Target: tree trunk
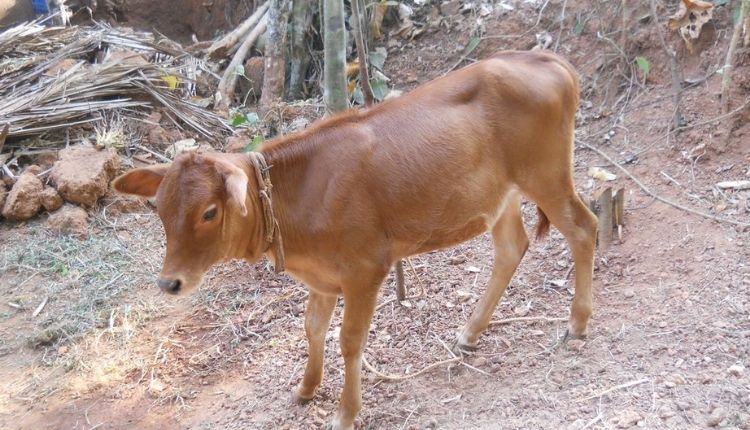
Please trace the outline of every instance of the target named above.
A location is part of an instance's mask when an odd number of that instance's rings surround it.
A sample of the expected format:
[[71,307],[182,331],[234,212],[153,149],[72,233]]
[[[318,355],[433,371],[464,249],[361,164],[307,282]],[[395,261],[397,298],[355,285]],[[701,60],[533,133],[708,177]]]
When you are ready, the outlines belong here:
[[[741,36],[742,29],[745,19],[745,14],[749,13],[746,9],[750,6],[750,0],[742,0],[740,7],[740,13],[733,30],[725,60],[724,66],[722,70],[721,101],[722,113],[725,114],[729,112],[730,108],[730,103],[729,103],[731,88],[731,78],[734,59],[734,53],[739,40]],[[746,31],[750,32],[750,28]]]
[[360,82],[366,107],[374,105],[374,98],[370,82],[368,66],[367,51],[365,44],[363,33],[362,18],[359,7],[359,0],[351,0],[352,14],[351,21],[353,29],[359,62]]
[[346,110],[348,106],[348,99],[346,89],[345,64],[346,60],[346,33],[344,23],[344,11],[343,0],[323,0],[324,42],[324,102],[329,113]]
[[288,4],[286,0],[270,0],[268,24],[266,34],[265,65],[264,78],[259,107],[261,112],[261,117],[271,110],[275,104],[283,98],[284,93],[285,71],[286,61],[285,54],[288,12]]
[[291,51],[290,74],[290,81],[288,91],[288,99],[300,99],[304,97],[304,83],[308,68],[310,57],[306,50],[307,34],[308,29],[312,24],[312,19],[315,9],[318,5],[317,1],[307,0],[293,0],[293,6],[290,30],[289,29]]

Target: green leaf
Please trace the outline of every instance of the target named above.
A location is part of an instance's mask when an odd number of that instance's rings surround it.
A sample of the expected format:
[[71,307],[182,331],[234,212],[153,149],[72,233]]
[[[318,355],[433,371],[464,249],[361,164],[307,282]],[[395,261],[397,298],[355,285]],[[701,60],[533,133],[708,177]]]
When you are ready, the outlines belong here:
[[574,34],[581,36],[582,32],[583,32],[585,23],[584,22],[580,14],[578,16],[577,14],[575,26],[573,30]]
[[370,52],[368,57],[371,66],[381,71],[383,71],[384,64],[387,57],[387,51],[381,47],[377,47],[374,51]]
[[360,105],[364,105],[364,98],[363,93],[359,85],[355,88],[355,89],[352,94],[352,98],[354,102]]
[[258,114],[254,112],[251,112],[245,115],[248,124],[252,126],[253,126],[257,125],[260,120]]
[[233,114],[231,118],[230,125],[233,127],[237,127],[244,124],[248,122],[248,120],[247,116],[241,113],[237,112],[237,113]]
[[473,37],[469,42],[466,47],[464,55],[467,55],[471,53],[479,44],[481,40],[479,37]]
[[264,141],[264,139],[262,135],[259,134],[254,136],[251,142],[251,144],[253,148],[253,150],[257,150],[262,144]]
[[651,66],[649,61],[644,57],[640,56],[636,56],[638,57],[635,57],[635,61],[640,70],[646,75],[648,75]]
[[378,101],[383,101],[390,91],[386,81],[374,79],[370,81],[373,93],[374,98]]

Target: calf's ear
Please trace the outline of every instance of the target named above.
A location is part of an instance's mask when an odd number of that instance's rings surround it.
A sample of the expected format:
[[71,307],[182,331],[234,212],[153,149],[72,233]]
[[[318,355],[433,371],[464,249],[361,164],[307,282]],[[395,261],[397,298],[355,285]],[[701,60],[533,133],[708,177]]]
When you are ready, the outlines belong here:
[[132,194],[149,198],[155,196],[157,190],[164,176],[170,165],[168,164],[159,164],[157,165],[134,169],[116,178],[113,182],[114,189],[121,193]]
[[248,212],[245,201],[247,193],[248,178],[245,172],[238,167],[228,162],[222,161],[217,161],[216,167],[224,181],[226,191],[229,198],[238,208],[242,217],[246,216]]

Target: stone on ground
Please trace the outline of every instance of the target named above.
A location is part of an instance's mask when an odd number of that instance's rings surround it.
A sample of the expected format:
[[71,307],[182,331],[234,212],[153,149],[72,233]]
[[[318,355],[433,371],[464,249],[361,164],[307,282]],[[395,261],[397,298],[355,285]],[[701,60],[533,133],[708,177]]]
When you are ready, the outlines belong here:
[[98,150],[92,147],[84,146],[76,146],[64,149],[60,153],[60,158],[53,167],[50,176],[58,191],[66,201],[89,207],[93,206],[100,197],[104,196],[107,191],[109,182],[114,176],[120,164],[119,158],[115,150],[111,149]]
[[42,206],[41,199],[41,195],[44,187],[41,181],[36,175],[40,170],[34,166],[30,166],[20,175],[5,199],[2,211],[2,215],[7,219],[13,221],[21,221],[29,219],[36,215],[40,210]]
[[85,210],[77,206],[66,204],[59,210],[50,215],[47,221],[47,227],[51,230],[55,232],[73,236],[80,238],[85,238],[88,233],[88,215]]
[[53,212],[60,208],[64,202],[62,198],[59,194],[54,188],[49,186],[45,187],[40,196],[42,206],[49,212]]

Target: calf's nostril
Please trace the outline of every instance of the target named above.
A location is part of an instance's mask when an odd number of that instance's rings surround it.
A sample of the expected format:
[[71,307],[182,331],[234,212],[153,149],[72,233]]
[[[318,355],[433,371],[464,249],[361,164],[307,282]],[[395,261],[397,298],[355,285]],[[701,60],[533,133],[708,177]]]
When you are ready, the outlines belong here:
[[160,289],[168,293],[175,294],[180,290],[181,286],[181,282],[179,279],[169,280],[162,279],[158,279],[157,283]]
[[171,288],[171,291],[174,293],[178,292],[180,290],[181,286],[181,281],[178,279],[172,282],[173,284]]

